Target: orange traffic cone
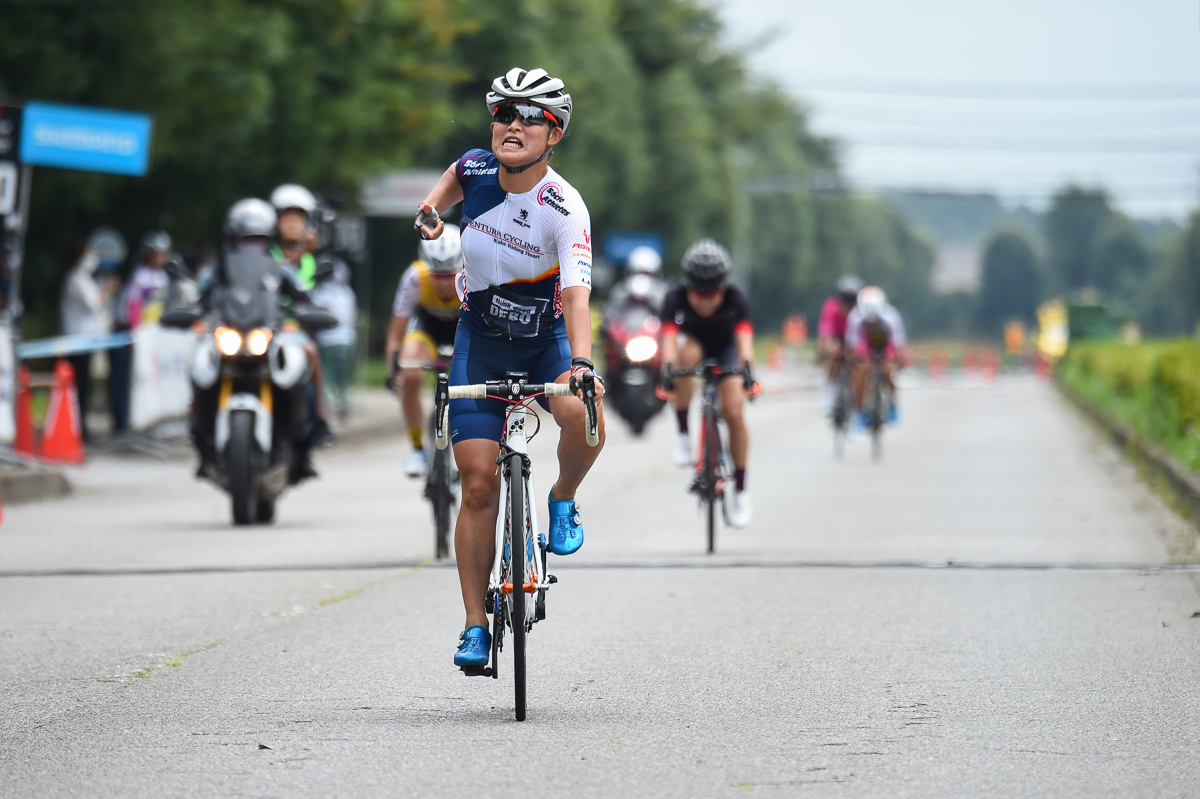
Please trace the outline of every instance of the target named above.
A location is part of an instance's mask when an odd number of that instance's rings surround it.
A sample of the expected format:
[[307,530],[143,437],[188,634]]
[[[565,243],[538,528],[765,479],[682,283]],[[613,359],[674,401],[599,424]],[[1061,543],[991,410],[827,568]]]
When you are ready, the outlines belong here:
[[68,463],[80,463],[86,460],[82,444],[78,402],[72,365],[64,360],[59,360],[55,368],[56,384],[51,391],[42,444],[41,456],[44,460]]
[[34,429],[32,414],[31,374],[27,367],[22,366],[18,371],[18,387],[16,405],[16,427],[14,445],[14,451],[19,455],[32,458],[35,452]]

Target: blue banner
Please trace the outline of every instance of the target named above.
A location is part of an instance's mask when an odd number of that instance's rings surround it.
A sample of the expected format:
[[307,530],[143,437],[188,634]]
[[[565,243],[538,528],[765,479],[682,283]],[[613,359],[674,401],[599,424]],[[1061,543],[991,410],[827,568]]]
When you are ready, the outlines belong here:
[[141,176],[147,172],[152,142],[152,121],[150,115],[41,103],[25,104],[21,131],[19,157],[21,162],[34,165],[61,167],[89,171]]
[[606,259],[617,264],[624,264],[632,250],[640,246],[647,246],[658,252],[661,257],[665,252],[665,243],[663,237],[657,233],[647,232],[635,232],[615,231],[609,233],[604,240],[603,253]]

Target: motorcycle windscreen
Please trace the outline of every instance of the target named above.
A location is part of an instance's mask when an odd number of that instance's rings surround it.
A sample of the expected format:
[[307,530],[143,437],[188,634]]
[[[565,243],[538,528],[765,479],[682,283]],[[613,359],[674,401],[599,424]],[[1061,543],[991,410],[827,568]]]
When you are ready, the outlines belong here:
[[253,328],[272,325],[278,313],[278,296],[281,277],[279,266],[268,253],[255,251],[227,252],[224,265],[226,280],[222,290],[214,298],[214,305],[224,324],[245,331]]

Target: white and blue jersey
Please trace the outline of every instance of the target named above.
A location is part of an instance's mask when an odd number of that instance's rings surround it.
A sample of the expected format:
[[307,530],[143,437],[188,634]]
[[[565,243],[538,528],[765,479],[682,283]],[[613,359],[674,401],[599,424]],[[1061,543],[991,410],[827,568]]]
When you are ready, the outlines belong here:
[[473,332],[510,338],[536,338],[550,335],[553,328],[562,325],[561,290],[578,286],[591,289],[592,252],[589,213],[579,193],[551,168],[531,191],[521,194],[507,193],[499,184],[499,160],[490,152],[476,148],[458,160],[455,171],[464,193],[461,224],[464,259],[465,303],[463,318]]
[[[589,213],[579,193],[552,169],[529,193],[507,193],[499,184],[500,163],[493,153],[478,149],[469,152],[456,163],[455,172],[463,191],[461,226],[465,268],[459,281],[464,301],[455,340],[455,353],[449,376],[451,385],[475,384],[504,378],[506,372],[526,372],[534,383],[553,382],[571,368],[571,353],[562,312],[562,289],[574,287],[591,288],[592,251]],[[450,401],[450,434],[453,442],[479,438],[500,440],[505,406],[493,399]]]

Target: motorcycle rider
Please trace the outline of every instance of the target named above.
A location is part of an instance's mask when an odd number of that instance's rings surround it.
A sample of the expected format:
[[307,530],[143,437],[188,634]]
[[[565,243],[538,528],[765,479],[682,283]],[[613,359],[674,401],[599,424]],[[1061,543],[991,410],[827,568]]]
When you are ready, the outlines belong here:
[[405,467],[405,474],[412,478],[424,477],[428,464],[428,456],[424,448],[424,416],[421,404],[420,390],[425,374],[421,369],[405,369],[395,373],[397,358],[403,363],[432,363],[443,346],[453,347],[462,303],[459,298],[455,284],[464,262],[460,230],[457,225],[447,224],[440,238],[420,241],[419,256],[402,275],[396,291],[386,345],[387,362],[393,371],[391,382],[394,393],[401,397],[403,415],[413,450]]
[[604,316],[605,325],[620,318],[631,306],[640,305],[649,309],[658,317],[668,286],[661,278],[662,258],[654,248],[647,246],[638,246],[631,251],[626,262],[627,277],[612,289],[605,307]]
[[[260,252],[268,258],[271,238],[275,231],[276,217],[274,209],[269,203],[257,198],[246,198],[235,203],[227,212],[224,229],[226,238],[227,253]],[[215,460],[215,449],[213,424],[216,418],[219,387],[219,381],[207,390],[193,384],[192,435],[200,457],[197,477],[205,477]],[[310,436],[302,436],[294,442],[296,459],[290,479],[293,484],[318,475],[311,462]],[[282,278],[279,282],[280,297],[291,301],[293,308],[313,305],[311,298],[298,284],[287,270],[281,270]],[[213,291],[228,279],[222,264],[208,274],[198,287],[200,307],[205,310],[211,309]],[[318,359],[310,356],[310,365]]]
[[[271,201],[277,216],[276,232],[277,240],[270,245],[270,253],[293,277],[297,285],[306,292],[314,289],[317,264],[314,252],[319,244],[316,233],[316,215],[318,208],[316,197],[306,188],[297,184],[282,184],[272,192]],[[315,422],[313,435],[315,442],[325,446],[332,444],[333,436],[326,420],[324,408],[324,372],[316,345],[309,336],[304,336],[303,345],[314,367],[313,382],[315,393],[313,404]]]

